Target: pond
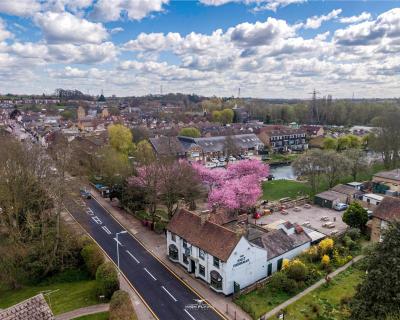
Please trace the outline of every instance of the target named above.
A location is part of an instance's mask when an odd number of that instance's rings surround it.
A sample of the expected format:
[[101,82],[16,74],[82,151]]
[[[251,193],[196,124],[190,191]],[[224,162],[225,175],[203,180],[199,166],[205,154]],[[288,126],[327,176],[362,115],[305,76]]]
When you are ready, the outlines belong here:
[[275,179],[294,180],[296,180],[297,176],[294,173],[293,169],[291,165],[285,165],[273,166],[274,165],[270,166],[270,174],[272,174],[273,175]]

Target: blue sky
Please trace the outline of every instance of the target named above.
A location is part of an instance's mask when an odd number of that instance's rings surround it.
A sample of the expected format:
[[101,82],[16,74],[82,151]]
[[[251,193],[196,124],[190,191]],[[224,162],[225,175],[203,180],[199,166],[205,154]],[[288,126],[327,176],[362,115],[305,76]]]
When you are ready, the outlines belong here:
[[29,93],[53,92],[56,87],[75,88],[95,94],[103,89],[106,94],[129,95],[141,95],[157,92],[161,84],[166,92],[178,92],[225,96],[235,95],[239,86],[244,96],[269,98],[288,97],[304,98],[315,86],[324,94],[331,94],[335,97],[350,97],[354,93],[359,97],[399,97],[400,45],[400,1],[394,1],[233,0],[170,1],[166,0],[22,0],[16,1],[0,0],[0,92]]

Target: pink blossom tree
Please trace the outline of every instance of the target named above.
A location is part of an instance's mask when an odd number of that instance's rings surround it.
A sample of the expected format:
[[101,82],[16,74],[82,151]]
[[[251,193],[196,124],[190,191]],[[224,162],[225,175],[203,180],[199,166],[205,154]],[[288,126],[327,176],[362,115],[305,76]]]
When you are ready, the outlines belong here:
[[222,207],[232,210],[247,209],[255,205],[262,193],[261,186],[261,179],[267,176],[269,171],[269,167],[261,162],[256,160],[248,160],[235,163],[229,164],[226,170],[222,169],[209,169],[197,164],[194,166],[199,175],[202,182],[208,185],[210,189],[208,196],[208,203],[209,207]]

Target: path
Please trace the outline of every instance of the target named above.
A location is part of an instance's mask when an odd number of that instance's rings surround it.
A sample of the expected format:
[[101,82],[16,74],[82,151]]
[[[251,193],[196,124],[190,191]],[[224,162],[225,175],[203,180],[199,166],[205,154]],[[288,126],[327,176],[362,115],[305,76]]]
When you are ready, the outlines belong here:
[[99,305],[95,305],[82,308],[78,309],[68,312],[55,316],[55,320],[68,320],[73,319],[78,317],[108,311],[109,309],[109,304],[97,304]]
[[[293,297],[287,300],[270,311],[265,314],[263,318],[263,319],[267,319],[275,315],[280,311],[303,297],[323,284],[326,283],[326,279],[322,279],[317,282],[300,293]],[[364,257],[363,255],[359,255],[346,264],[341,267],[337,269],[333,272],[328,275],[331,279]]]

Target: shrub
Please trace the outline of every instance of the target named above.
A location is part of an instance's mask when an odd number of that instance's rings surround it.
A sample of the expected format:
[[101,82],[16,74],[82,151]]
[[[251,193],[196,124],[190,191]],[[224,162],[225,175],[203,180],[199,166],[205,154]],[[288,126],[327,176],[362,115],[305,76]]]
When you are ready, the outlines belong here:
[[304,263],[297,259],[296,259],[289,262],[288,265],[285,270],[286,273],[288,278],[297,281],[303,281],[306,279],[308,272],[307,268]]
[[326,268],[328,267],[330,263],[330,259],[328,255],[324,255],[321,260],[321,262],[325,269]]
[[358,240],[360,238],[361,234],[360,230],[356,228],[350,228],[345,234],[350,237],[353,241]]
[[110,299],[114,291],[118,290],[119,286],[118,275],[116,270],[111,262],[107,262],[100,265],[97,270],[96,275],[96,292],[99,296],[103,296],[107,299]]
[[332,251],[334,244],[334,243],[333,239],[329,238],[327,238],[323,240],[318,244],[319,251],[321,256],[326,255],[324,254],[328,254]]
[[316,246],[312,246],[307,250],[305,251],[305,255],[310,262],[317,262],[320,258],[319,252],[318,251],[318,247]]
[[271,278],[270,285],[273,290],[278,291],[283,291],[289,293],[294,293],[297,291],[298,287],[296,281],[292,279],[289,279],[285,273],[283,272],[276,272]]
[[103,254],[96,244],[92,243],[88,243],[83,247],[81,251],[81,255],[85,263],[87,269],[92,277],[94,278],[96,275],[97,268],[104,262],[104,256]]
[[113,293],[110,303],[109,316],[109,320],[138,320],[134,309],[132,305],[131,300],[127,292],[120,290],[118,290]]
[[282,266],[282,270],[285,270],[289,265],[289,259],[283,259]]

